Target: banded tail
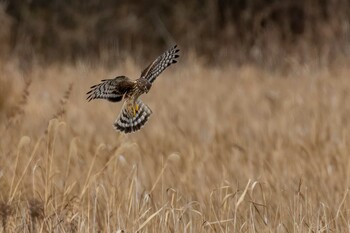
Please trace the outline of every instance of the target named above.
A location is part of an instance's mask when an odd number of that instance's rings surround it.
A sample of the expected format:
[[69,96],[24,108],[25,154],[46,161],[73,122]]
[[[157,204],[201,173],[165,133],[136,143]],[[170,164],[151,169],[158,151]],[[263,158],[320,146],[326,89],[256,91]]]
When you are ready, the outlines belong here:
[[137,131],[142,128],[149,118],[152,113],[152,110],[145,104],[139,99],[135,102],[138,106],[138,112],[137,110],[135,117],[130,110],[130,102],[126,101],[123,106],[120,114],[116,120],[113,125],[115,129],[121,131],[125,133],[129,133]]

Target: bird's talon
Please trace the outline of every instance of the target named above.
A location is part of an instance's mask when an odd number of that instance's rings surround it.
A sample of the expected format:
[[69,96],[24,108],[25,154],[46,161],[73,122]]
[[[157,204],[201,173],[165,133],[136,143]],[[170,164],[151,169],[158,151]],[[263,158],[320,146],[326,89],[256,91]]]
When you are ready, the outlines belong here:
[[137,104],[135,104],[133,108],[133,114],[135,118],[137,111],[138,113],[139,107],[139,105]]

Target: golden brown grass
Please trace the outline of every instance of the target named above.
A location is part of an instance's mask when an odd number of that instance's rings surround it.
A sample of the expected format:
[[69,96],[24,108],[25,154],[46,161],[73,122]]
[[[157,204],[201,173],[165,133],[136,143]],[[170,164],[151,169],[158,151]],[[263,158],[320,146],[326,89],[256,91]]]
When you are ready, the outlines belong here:
[[2,70],[0,81],[2,90],[0,94],[0,134],[0,232],[288,232],[344,232],[348,230],[350,215],[350,203],[348,190],[350,182],[350,94],[349,69],[342,68],[320,71],[300,70],[284,77],[274,75],[249,67],[238,68],[207,68],[189,60],[181,62],[164,73],[156,82],[150,93],[142,97],[155,113],[142,130],[135,134],[123,135],[113,130],[112,125],[122,105],[101,101],[85,102],[85,93],[91,85],[102,79],[112,77],[116,74],[125,74],[136,79],[141,68],[128,61],[111,70],[84,65],[41,68],[37,67],[27,74],[20,73],[15,66],[6,65]]

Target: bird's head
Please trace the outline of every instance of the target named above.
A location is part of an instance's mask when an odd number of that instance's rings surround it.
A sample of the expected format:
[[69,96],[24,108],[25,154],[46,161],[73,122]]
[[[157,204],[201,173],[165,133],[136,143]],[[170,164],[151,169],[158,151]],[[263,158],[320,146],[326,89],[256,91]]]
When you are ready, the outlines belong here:
[[152,85],[147,79],[143,78],[139,78],[137,81],[137,87],[141,90],[146,93],[148,93],[148,92],[150,89]]

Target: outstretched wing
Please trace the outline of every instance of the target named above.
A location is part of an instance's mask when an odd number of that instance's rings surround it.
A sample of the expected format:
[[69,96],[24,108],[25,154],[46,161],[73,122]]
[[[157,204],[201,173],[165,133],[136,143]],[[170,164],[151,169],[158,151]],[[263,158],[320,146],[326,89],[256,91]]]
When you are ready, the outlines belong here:
[[113,102],[117,102],[123,99],[124,94],[133,88],[134,83],[128,78],[124,76],[119,76],[113,79],[109,79],[101,80],[101,83],[90,87],[92,89],[86,94],[88,95],[87,100],[90,101],[94,99],[106,99]]
[[155,80],[157,76],[159,76],[161,72],[165,70],[166,68],[172,64],[177,62],[176,58],[180,57],[178,56],[179,49],[177,49],[177,45],[176,45],[161,55],[142,72],[141,77],[147,79],[151,84]]

